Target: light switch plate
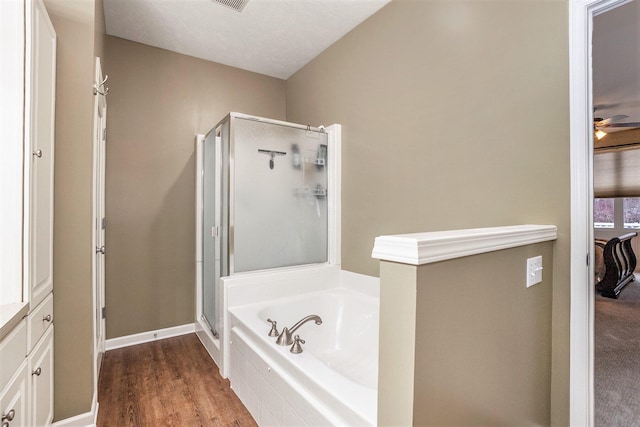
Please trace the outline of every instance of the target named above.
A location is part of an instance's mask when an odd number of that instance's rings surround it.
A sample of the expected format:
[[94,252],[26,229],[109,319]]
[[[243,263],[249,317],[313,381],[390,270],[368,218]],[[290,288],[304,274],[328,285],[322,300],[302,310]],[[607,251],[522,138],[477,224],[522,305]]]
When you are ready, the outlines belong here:
[[537,256],[532,258],[527,259],[527,279],[526,281],[527,287],[534,285],[542,281],[542,269],[543,271],[542,262],[542,256]]

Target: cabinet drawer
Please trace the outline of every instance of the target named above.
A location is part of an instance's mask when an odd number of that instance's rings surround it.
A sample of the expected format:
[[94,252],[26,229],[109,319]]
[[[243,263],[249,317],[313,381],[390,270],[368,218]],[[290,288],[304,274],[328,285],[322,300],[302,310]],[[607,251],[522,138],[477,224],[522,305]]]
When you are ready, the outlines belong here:
[[49,294],[40,305],[39,305],[28,315],[27,320],[29,339],[28,351],[31,351],[48,328],[53,322],[53,294]]
[[4,388],[20,365],[25,360],[27,353],[27,332],[26,321],[22,320],[0,343],[0,391]]

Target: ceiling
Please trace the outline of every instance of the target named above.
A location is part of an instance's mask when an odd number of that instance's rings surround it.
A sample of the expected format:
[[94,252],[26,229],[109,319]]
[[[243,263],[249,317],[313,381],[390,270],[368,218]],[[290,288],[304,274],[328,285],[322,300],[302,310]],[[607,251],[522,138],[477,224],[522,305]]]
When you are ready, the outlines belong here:
[[[595,109],[594,117],[608,118],[617,115],[624,115],[629,117],[616,120],[620,122],[640,122],[640,0],[635,0],[631,2],[594,17],[593,45],[593,102]],[[626,130],[630,128],[608,128],[607,132],[619,130]]]
[[104,0],[104,8],[107,34],[180,53],[247,70],[279,78],[286,79],[351,30],[387,4],[391,0],[249,0],[241,12],[208,0]]

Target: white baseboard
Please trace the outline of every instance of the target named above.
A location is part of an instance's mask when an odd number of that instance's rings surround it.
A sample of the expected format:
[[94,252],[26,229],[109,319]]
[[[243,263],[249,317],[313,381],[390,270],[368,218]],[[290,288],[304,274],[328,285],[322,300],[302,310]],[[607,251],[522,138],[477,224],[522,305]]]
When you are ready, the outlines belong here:
[[195,333],[195,323],[182,325],[153,331],[146,332],[120,337],[105,340],[105,350],[107,351],[115,349],[144,343],[166,338],[192,333]]

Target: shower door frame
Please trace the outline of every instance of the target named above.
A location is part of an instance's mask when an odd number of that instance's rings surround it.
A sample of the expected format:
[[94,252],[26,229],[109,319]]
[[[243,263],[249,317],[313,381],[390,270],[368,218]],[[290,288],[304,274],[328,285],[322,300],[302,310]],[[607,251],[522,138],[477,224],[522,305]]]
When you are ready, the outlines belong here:
[[[203,262],[201,267],[203,284],[206,279],[205,272],[204,254],[206,245],[204,223],[206,219],[205,210],[205,196],[206,175],[205,171],[206,167],[206,140],[209,135],[213,133],[214,143],[214,188],[212,189],[214,197],[214,210],[213,215],[216,232],[214,237],[212,229],[211,238],[214,238],[214,281],[218,282],[225,272],[222,262],[222,246],[220,231],[222,228],[222,211],[221,207],[222,183],[223,172],[222,167],[222,156],[221,137],[218,135],[219,131],[219,127],[215,127],[202,139],[202,167],[201,171],[202,181],[202,185],[201,192],[203,200],[203,204],[201,210],[201,219],[200,223],[202,235],[202,246]],[[213,319],[210,319],[207,315],[207,310],[205,306],[204,293],[204,288],[201,303],[202,313],[200,317],[211,332],[214,338],[219,338],[218,326],[221,326],[221,321],[219,296],[216,287],[213,291],[214,295]]]
[[[196,234],[195,275],[195,330],[197,335],[216,364],[221,366],[221,352],[219,334],[215,329],[215,320],[213,325],[207,320],[204,314],[204,297],[203,293],[204,275],[204,261],[203,257],[204,241],[203,231],[204,211],[204,142],[207,135],[199,134],[196,137],[196,213],[195,230]],[[216,163],[220,160],[216,149]],[[220,310],[216,310],[216,316],[221,316]],[[209,131],[214,133],[217,127]],[[217,309],[220,304],[216,301]]]

